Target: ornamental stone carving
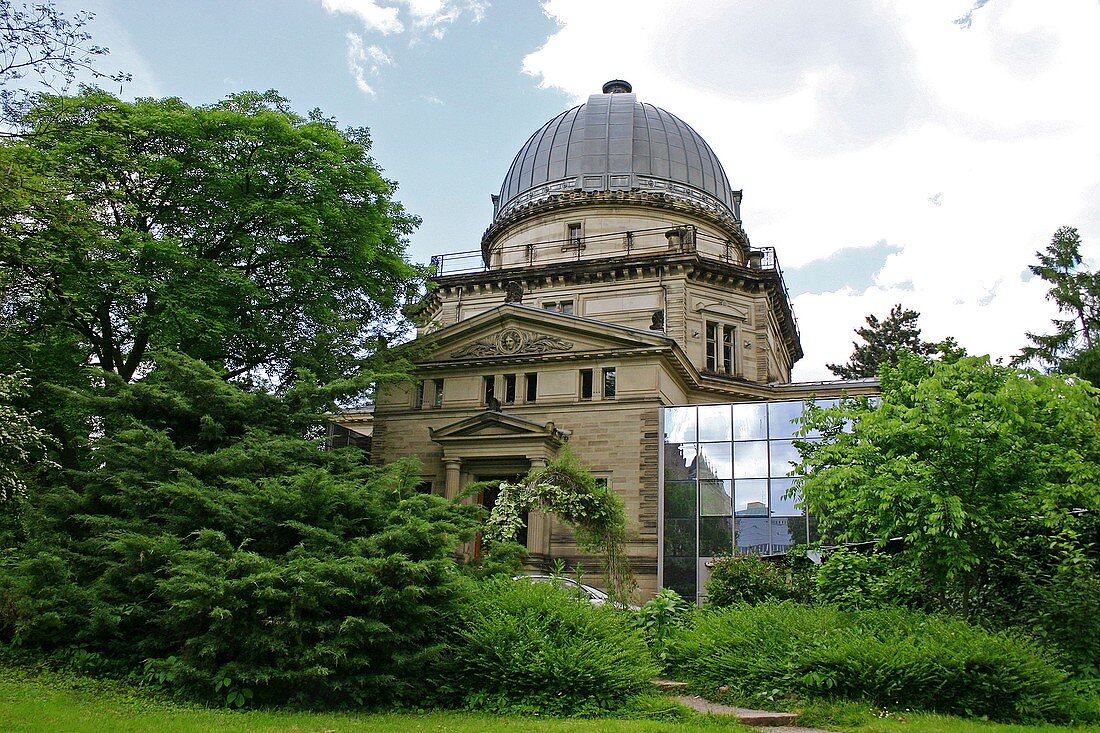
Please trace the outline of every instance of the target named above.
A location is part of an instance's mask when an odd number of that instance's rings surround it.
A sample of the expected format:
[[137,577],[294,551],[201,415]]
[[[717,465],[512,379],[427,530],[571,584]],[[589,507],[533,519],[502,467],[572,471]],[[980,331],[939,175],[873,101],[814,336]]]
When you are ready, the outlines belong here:
[[492,336],[475,341],[450,353],[451,358],[498,356],[509,356],[522,353],[531,353],[538,354],[559,351],[567,351],[573,349],[573,343],[559,338],[509,327]]

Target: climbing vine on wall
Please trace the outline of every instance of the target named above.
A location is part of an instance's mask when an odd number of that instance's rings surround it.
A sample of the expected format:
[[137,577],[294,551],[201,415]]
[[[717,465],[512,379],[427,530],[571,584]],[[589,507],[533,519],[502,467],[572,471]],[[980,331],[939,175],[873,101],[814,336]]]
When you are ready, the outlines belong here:
[[534,469],[518,483],[501,482],[499,492],[482,538],[488,544],[514,541],[523,525],[522,513],[538,509],[553,514],[574,528],[578,546],[584,551],[600,554],[607,593],[617,600],[626,601],[634,589],[635,585],[625,550],[626,530],[624,505],[611,489],[594,478],[589,470],[566,449],[560,456],[542,468]]

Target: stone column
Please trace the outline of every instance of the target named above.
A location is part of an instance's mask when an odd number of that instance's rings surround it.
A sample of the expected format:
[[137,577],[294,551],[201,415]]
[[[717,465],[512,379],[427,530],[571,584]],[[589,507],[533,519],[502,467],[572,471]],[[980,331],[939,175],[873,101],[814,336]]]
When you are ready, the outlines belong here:
[[[528,522],[527,547],[529,554],[545,557],[549,553],[550,545],[550,518],[544,511],[533,509],[529,511]],[[543,469],[546,465],[546,460],[542,458],[530,458],[531,470]]]
[[445,457],[443,460],[445,471],[445,476],[444,497],[452,501],[458,494],[461,487],[460,482],[460,473],[461,459],[452,457]]

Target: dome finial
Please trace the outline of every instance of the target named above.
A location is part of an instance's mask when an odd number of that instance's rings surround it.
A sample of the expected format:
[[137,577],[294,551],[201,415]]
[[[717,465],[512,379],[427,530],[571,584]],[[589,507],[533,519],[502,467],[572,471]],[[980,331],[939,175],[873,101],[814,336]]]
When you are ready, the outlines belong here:
[[615,79],[605,83],[602,87],[602,91],[604,94],[627,93],[632,93],[632,87],[630,83],[624,80],[619,79]]

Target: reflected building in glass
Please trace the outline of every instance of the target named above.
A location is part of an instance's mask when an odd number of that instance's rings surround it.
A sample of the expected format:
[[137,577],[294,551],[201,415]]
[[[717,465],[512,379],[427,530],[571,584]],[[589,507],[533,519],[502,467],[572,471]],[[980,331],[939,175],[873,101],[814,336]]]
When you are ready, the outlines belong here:
[[[816,541],[815,522],[805,513],[790,474],[800,457],[794,443],[805,404],[802,399],[767,402],[665,407],[662,412],[661,518],[661,583],[688,598],[701,598],[711,561],[724,555],[752,553],[763,555],[786,553],[792,546]],[[821,407],[835,404],[835,399],[816,400]],[[814,441],[818,437],[812,433],[798,439]]]

